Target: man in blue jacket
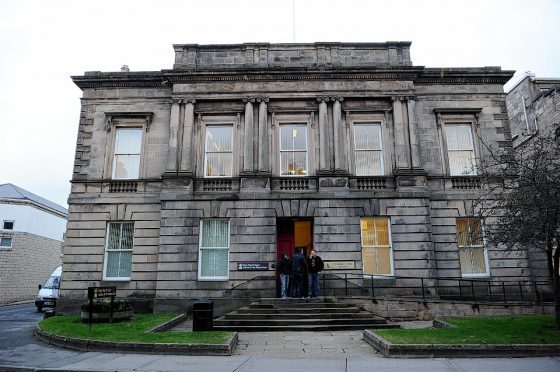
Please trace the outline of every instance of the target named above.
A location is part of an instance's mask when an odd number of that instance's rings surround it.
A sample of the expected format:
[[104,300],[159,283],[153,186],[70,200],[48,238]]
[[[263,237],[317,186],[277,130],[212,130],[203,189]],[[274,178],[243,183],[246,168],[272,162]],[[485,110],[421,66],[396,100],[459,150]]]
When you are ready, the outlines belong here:
[[292,297],[297,298],[304,296],[303,281],[304,283],[304,276],[307,272],[307,262],[305,256],[303,256],[301,248],[296,248],[296,254],[292,255],[292,260],[291,273],[293,286],[292,287]]

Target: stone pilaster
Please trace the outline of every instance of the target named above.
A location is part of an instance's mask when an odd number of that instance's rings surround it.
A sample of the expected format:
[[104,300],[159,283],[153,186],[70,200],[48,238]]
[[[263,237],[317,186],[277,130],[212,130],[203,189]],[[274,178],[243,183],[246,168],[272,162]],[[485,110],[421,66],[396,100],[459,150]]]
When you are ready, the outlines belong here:
[[258,128],[258,169],[259,173],[269,173],[270,171],[269,157],[268,142],[268,128],[267,123],[268,119],[267,108],[267,103],[269,99],[266,97],[260,97],[256,99],[259,103]]
[[341,101],[343,101],[343,97],[335,97],[333,105],[333,113],[334,135],[334,165],[335,171],[342,172],[347,172],[347,161],[346,142],[344,134],[344,127],[342,119]]
[[180,104],[182,103],[182,99],[174,98],[172,102],[170,117],[169,140],[167,162],[166,172],[177,172],[178,158],[178,135],[179,131],[180,109]]
[[316,99],[319,101],[319,143],[319,171],[330,171],[330,161],[328,143],[328,114],[327,103],[329,99],[328,97],[320,97]]
[[183,127],[182,148],[181,158],[180,171],[189,174],[194,174],[193,147],[193,138],[195,118],[194,117],[194,108],[195,100],[188,98],[183,100],[185,102]]
[[416,115],[416,110],[415,101],[413,98],[409,98],[407,102],[408,119],[409,129],[410,143],[411,159],[411,163],[412,169],[421,169],[423,168],[421,163],[419,141],[418,132],[418,125]]
[[254,120],[253,103],[255,102],[255,98],[250,97],[244,100],[246,102],[245,109],[244,134],[244,147],[243,152],[244,156],[243,163],[243,173],[249,173],[249,174],[254,172],[253,153],[253,134]]
[[393,110],[394,132],[394,137],[395,145],[394,147],[397,170],[397,172],[410,170],[410,155],[407,142],[407,137],[403,106],[403,97],[393,97]]

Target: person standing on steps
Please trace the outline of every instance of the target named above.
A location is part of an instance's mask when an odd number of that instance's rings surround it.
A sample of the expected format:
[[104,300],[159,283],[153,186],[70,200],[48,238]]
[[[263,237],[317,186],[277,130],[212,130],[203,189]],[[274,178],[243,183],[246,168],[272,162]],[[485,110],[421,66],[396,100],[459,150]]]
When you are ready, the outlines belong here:
[[289,279],[291,271],[291,261],[287,253],[283,252],[281,258],[277,265],[277,269],[280,274],[281,288],[281,298],[285,299],[288,298],[288,293]]
[[324,265],[322,259],[316,254],[315,250],[311,250],[310,255],[307,259],[308,273],[308,292],[307,290],[308,297],[319,297],[320,293],[319,272],[323,271]]
[[305,295],[303,286],[304,276],[307,271],[307,262],[305,257],[302,253],[302,248],[296,247],[296,253],[292,257],[291,273],[292,285],[292,297],[297,298],[303,297]]

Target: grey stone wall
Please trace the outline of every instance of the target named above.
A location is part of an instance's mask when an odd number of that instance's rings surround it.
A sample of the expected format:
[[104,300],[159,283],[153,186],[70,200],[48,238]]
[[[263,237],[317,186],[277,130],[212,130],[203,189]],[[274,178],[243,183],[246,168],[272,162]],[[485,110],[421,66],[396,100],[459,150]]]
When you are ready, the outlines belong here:
[[0,305],[21,301],[33,300],[38,292],[38,285],[44,283],[48,278],[55,268],[61,265],[62,242],[32,234],[20,232],[13,232],[9,234],[12,238],[12,248],[8,249],[0,249]]

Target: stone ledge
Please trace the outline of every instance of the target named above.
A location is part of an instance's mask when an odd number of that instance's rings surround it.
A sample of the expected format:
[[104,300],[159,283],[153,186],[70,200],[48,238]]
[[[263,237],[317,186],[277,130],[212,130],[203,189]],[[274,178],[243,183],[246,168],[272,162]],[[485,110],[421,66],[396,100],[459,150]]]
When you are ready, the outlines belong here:
[[153,328],[145,332],[163,332],[169,330],[173,328],[187,319],[187,318],[186,314],[180,314],[172,319]]
[[524,357],[553,356],[560,355],[560,344],[485,344],[487,345],[476,344],[393,344],[375,333],[368,330],[363,330],[363,339],[386,357],[421,357],[425,358],[442,357]]
[[35,336],[40,340],[49,344],[65,348],[83,351],[112,352],[122,352],[133,353],[177,355],[206,356],[231,356],[237,345],[238,341],[238,336],[237,332],[224,344],[188,344],[166,343],[146,343],[124,342],[101,341],[85,339],[81,339],[59,336],[42,330],[37,326],[34,332]]

